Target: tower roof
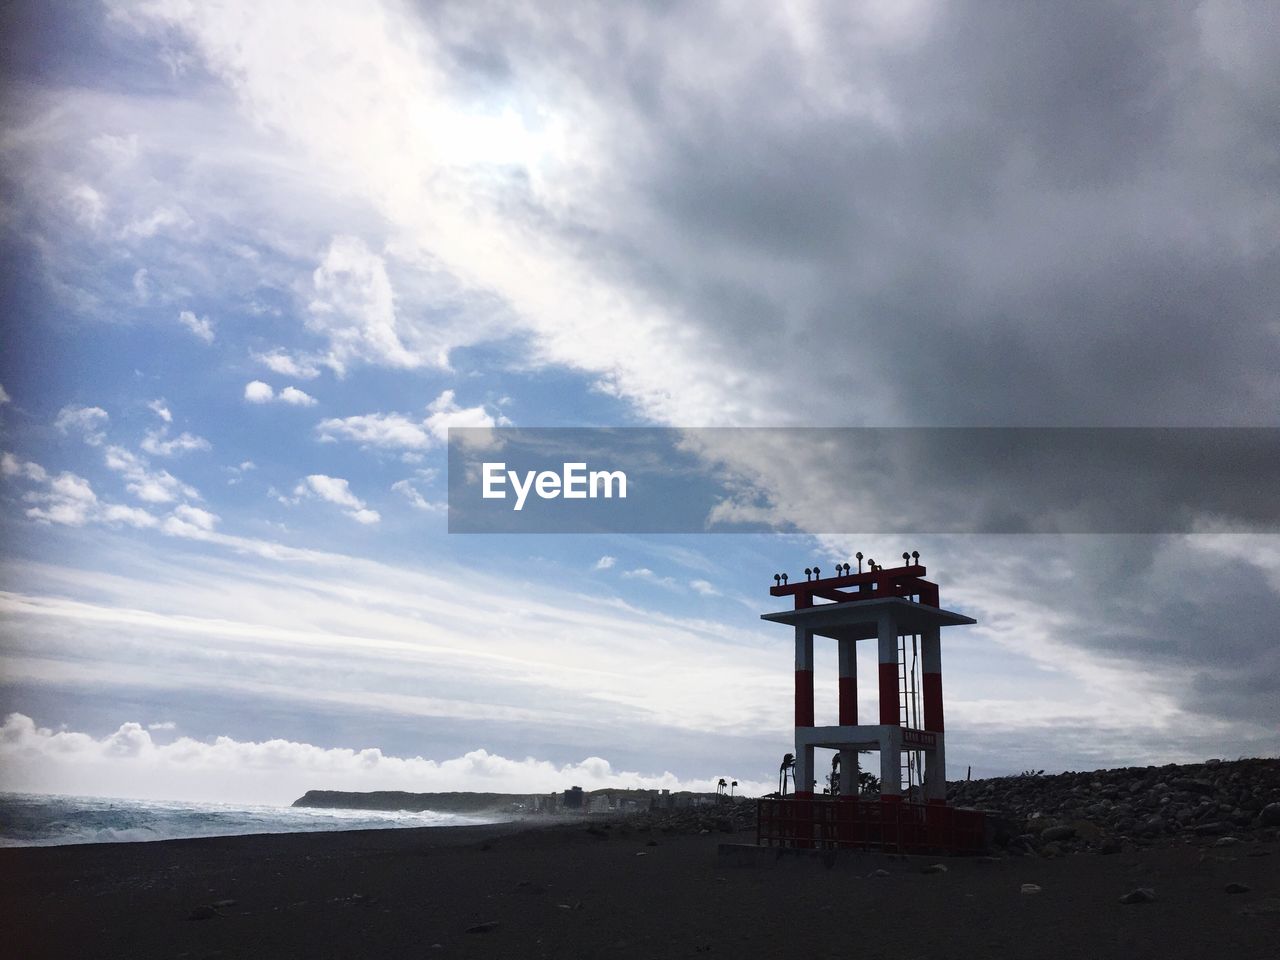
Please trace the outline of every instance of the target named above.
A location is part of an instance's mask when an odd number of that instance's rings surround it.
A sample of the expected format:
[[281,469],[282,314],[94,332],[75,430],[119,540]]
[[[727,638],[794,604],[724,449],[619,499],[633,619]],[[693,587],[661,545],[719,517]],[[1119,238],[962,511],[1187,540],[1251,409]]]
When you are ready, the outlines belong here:
[[977,620],[961,614],[897,597],[820,604],[799,609],[762,614],[761,619],[810,629],[817,635],[830,638],[858,640],[875,638],[878,634],[877,622],[881,613],[892,613],[900,633],[921,633],[925,627],[975,624]]

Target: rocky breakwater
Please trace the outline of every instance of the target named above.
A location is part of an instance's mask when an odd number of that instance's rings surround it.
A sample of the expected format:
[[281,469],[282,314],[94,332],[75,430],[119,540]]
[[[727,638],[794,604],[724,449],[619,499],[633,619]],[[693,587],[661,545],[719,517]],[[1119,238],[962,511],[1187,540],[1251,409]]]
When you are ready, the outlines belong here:
[[756,822],[756,803],[754,799],[732,798],[718,803],[687,807],[658,809],[632,813],[626,816],[595,820],[585,827],[586,831],[600,837],[627,836],[636,833],[688,834],[731,833],[747,830],[755,831]]
[[1142,846],[1160,842],[1195,842],[1224,847],[1280,838],[1280,759],[1244,759],[1233,761],[1212,760],[1199,764],[1140,767],[1051,775],[1030,771],[1021,775],[949,784],[948,799],[954,805],[987,810],[994,845],[1011,853],[1052,857],[1074,852],[1116,853],[1127,845]]

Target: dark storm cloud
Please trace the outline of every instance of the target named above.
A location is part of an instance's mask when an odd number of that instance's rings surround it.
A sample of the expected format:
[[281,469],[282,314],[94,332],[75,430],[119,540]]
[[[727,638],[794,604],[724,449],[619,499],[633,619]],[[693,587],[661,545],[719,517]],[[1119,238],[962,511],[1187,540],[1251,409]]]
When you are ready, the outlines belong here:
[[[1028,630],[1028,644],[1042,625],[1054,640],[1087,654],[1091,661],[1116,667],[1133,676],[1133,694],[1164,693],[1184,711],[1209,721],[1195,744],[1179,741],[1180,750],[1248,754],[1275,750],[1274,715],[1280,692],[1280,598],[1274,587],[1280,568],[1268,551],[1276,540],[1271,536],[1220,537],[1114,536],[918,538],[919,548],[932,573],[942,574],[944,607],[957,598],[982,598],[978,618],[990,622],[1019,609],[1013,622]],[[1155,729],[1123,733],[1133,744],[1155,745],[1161,735]],[[1097,721],[1106,726],[1110,705],[1099,701]],[[1045,665],[1069,670],[1074,664],[1068,655]]]
[[705,7],[651,8],[609,22],[527,23],[521,37],[472,28],[508,53],[515,78],[546,70],[553,58],[617,117],[611,167],[623,204],[612,245],[636,263],[633,278],[711,334],[732,366],[796,384],[794,397],[779,421],[944,424],[1259,424],[1271,422],[1280,391],[1276,375],[1280,294],[1280,166],[1273,147],[1280,127],[1280,98],[1262,96],[1280,74],[1276,43],[1263,39],[1275,10],[1267,5],[951,3],[932,9],[920,30],[874,28],[841,10],[809,25],[807,47],[779,25]]
[[[1248,112],[1236,103],[1230,79],[1196,44],[1194,11],[1162,8],[1019,4],[993,17],[988,6],[969,13],[951,6],[916,51],[887,55],[874,75],[899,118],[899,131],[857,118],[756,111],[756,97],[743,97],[741,119],[709,117],[698,155],[680,137],[651,185],[676,230],[700,232],[710,245],[761,247],[769,256],[805,262],[812,272],[805,287],[776,291],[774,318],[717,315],[746,365],[766,359],[795,378],[797,408],[812,407],[815,398],[847,397],[848,412],[821,405],[823,415],[857,416],[857,397],[884,391],[894,398],[887,415],[918,423],[1257,423],[1270,421],[1276,404],[1276,305],[1280,303],[1274,139],[1280,112]],[[804,102],[774,63],[774,101]],[[777,335],[797,326],[804,334],[787,339]]]

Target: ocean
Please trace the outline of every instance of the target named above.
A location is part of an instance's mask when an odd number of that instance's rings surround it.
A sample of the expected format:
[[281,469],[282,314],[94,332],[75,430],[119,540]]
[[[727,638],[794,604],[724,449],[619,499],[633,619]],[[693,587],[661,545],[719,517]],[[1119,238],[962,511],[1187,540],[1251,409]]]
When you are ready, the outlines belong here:
[[497,819],[444,813],[314,809],[279,806],[0,793],[0,847],[37,846],[113,842],[137,842],[188,838],[253,834],[449,826],[491,823]]

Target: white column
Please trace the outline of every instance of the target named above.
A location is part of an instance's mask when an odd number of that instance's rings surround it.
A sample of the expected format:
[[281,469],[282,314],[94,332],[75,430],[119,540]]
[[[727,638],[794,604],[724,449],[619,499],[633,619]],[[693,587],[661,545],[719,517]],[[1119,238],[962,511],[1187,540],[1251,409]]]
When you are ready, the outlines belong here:
[[812,796],[814,792],[814,748],[811,744],[801,743],[799,734],[797,730],[794,776],[796,795]]
[[858,751],[854,749],[842,749],[839,754],[840,758],[840,771],[839,790],[841,796],[856,796],[858,792]]
[[882,727],[883,734],[879,737],[881,793],[882,797],[901,797],[901,727]]

